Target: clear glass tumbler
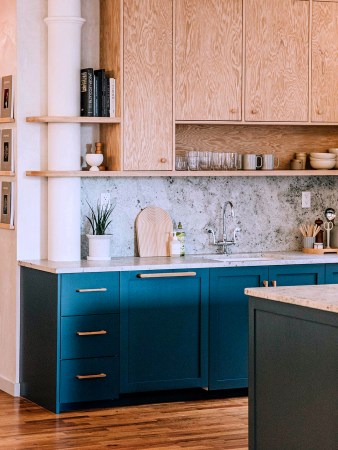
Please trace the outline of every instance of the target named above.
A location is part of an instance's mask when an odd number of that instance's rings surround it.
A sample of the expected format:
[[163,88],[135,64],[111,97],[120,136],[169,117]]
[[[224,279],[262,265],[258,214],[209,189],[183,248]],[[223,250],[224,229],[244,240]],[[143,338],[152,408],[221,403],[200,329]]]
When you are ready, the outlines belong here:
[[186,170],[187,170],[188,166],[188,164],[187,157],[184,155],[176,155],[175,160],[175,169],[179,171]]
[[211,158],[211,168],[214,170],[222,170],[223,168],[223,163],[224,153],[222,152],[213,152]]
[[199,169],[202,170],[210,170],[210,152],[208,151],[200,151],[199,154]]
[[199,168],[199,152],[193,150],[188,152],[188,169],[191,170],[198,170]]
[[223,154],[223,169],[226,170],[237,170],[238,166],[238,154],[235,152],[227,152]]

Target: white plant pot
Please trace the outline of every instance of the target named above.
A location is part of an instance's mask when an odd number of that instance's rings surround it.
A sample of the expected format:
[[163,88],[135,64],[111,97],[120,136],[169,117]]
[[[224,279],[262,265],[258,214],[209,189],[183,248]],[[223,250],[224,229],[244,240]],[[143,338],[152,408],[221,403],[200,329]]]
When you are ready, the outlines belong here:
[[104,260],[110,260],[111,258],[110,249],[110,245],[111,235],[87,235],[89,243],[89,255],[87,256],[87,260],[97,261]]

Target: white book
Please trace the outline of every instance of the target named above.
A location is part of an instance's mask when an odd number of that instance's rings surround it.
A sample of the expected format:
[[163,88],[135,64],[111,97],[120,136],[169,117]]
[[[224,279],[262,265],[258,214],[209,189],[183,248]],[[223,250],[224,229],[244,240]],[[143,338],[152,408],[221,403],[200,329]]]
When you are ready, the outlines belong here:
[[116,82],[115,78],[110,78],[109,81],[109,107],[110,117],[115,117],[116,113]]

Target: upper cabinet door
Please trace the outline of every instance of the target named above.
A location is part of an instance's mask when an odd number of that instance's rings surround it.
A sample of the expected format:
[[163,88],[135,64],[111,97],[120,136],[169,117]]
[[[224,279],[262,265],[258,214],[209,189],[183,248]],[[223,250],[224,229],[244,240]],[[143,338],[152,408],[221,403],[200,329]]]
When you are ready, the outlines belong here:
[[172,41],[173,23],[173,6],[171,0],[124,0],[123,22],[124,80],[124,170],[172,170],[173,139],[173,87]]
[[280,121],[291,122],[308,120],[308,94],[309,84],[308,75],[309,67],[308,63],[309,55],[309,1],[285,0],[272,1],[268,0],[246,0],[246,36],[245,40],[246,52],[246,78],[245,121]]
[[176,120],[241,120],[242,60],[242,0],[176,0],[175,45],[176,101]]
[[317,122],[338,122],[338,1],[336,2],[313,2],[312,37],[312,121]]

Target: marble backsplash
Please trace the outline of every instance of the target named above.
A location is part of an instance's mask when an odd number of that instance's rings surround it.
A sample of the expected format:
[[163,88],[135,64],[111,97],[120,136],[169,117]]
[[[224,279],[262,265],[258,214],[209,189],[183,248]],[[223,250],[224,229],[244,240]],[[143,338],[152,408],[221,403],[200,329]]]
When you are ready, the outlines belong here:
[[[325,208],[332,207],[338,211],[338,178],[329,177],[233,177],[121,178],[82,179],[82,258],[86,258],[88,251],[86,235],[90,230],[86,216],[89,212],[87,201],[94,206],[103,192],[109,192],[115,208],[112,215],[112,222],[107,231],[112,234],[112,256],[136,256],[135,219],[142,208],[153,205],[165,209],[170,215],[175,223],[181,221],[186,232],[186,254],[216,253],[216,247],[211,244],[211,237],[205,230],[209,227],[214,228],[217,233],[217,238],[221,240],[223,213],[223,206],[228,199],[233,203],[235,210],[235,221],[228,220],[229,227],[239,226],[241,230],[238,236],[238,243],[230,248],[230,253],[266,251],[300,250],[302,240],[298,227],[301,222],[313,222],[319,217],[323,219]],[[301,206],[301,191],[311,191],[311,208],[305,210]]]

